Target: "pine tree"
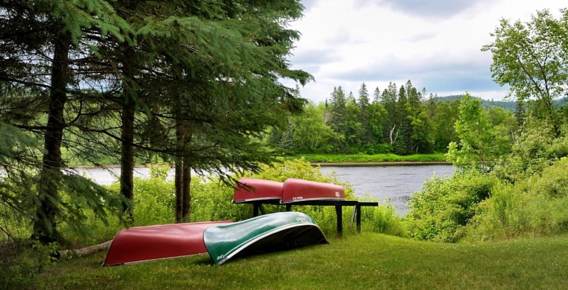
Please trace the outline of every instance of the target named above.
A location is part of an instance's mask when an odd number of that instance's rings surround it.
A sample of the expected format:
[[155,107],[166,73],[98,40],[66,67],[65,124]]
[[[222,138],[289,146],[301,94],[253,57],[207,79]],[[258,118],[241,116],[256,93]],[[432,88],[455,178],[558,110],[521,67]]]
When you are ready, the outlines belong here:
[[346,97],[344,92],[341,86],[335,87],[331,95],[330,106],[330,125],[335,131],[342,134],[345,130],[346,103]]
[[373,134],[370,123],[370,107],[369,96],[367,88],[364,82],[359,91],[359,97],[358,101],[359,109],[359,120],[361,124],[361,144],[365,147],[370,147],[373,142]]
[[[146,78],[167,87],[166,94],[160,98],[164,104],[159,114],[173,116],[173,122],[176,129],[172,140],[176,163],[176,221],[188,220],[191,209],[191,195],[190,191],[191,171],[215,171],[223,178],[227,178],[231,172],[241,172],[245,170],[258,170],[258,162],[269,162],[274,156],[258,141],[269,126],[283,126],[285,119],[281,117],[291,111],[296,111],[303,105],[303,100],[297,96],[296,90],[281,85],[275,76],[292,79],[303,84],[311,77],[303,71],[290,69],[286,58],[298,33],[285,27],[287,22],[300,16],[301,6],[298,1],[270,1],[262,3],[252,3],[245,1],[234,1],[232,5],[214,2],[201,6],[190,6],[187,11],[181,11],[178,4],[173,10],[182,13],[162,21],[145,24],[140,30],[145,42],[161,57],[155,62],[144,64],[149,67],[162,67],[169,76],[153,74]],[[142,84],[145,92],[153,89]]]
[[384,134],[384,139],[388,141],[389,145],[394,146],[397,141],[399,133],[400,127],[397,121],[397,88],[396,84],[391,82],[388,86],[383,92],[381,96],[381,103],[385,109],[387,114],[385,123]]
[[[17,92],[18,98],[7,98],[8,102],[18,102],[24,94],[28,100],[37,97],[42,98],[46,96],[47,121],[45,125],[30,126],[19,121],[30,122],[35,120],[37,111],[26,111],[27,120],[8,120],[21,128],[43,132],[44,147],[41,165],[39,169],[37,204],[33,221],[33,237],[46,244],[60,240],[56,222],[61,204],[59,192],[64,185],[70,191],[77,185],[75,176],[63,176],[62,171],[64,164],[61,154],[64,130],[68,125],[64,116],[66,105],[78,90],[81,77],[81,70],[72,70],[72,64],[78,63],[72,56],[81,56],[81,48],[86,48],[79,42],[87,29],[93,34],[105,36],[110,35],[123,39],[122,32],[128,30],[126,23],[116,15],[110,4],[102,0],[78,1],[39,1],[29,2],[10,1],[2,3],[0,10],[4,16],[1,21],[2,41],[0,49],[1,59],[9,60],[2,68],[0,78],[6,86],[10,86]],[[93,196],[89,199],[97,200],[98,196]],[[83,188],[84,195],[87,188]],[[11,111],[8,116],[15,112]]]

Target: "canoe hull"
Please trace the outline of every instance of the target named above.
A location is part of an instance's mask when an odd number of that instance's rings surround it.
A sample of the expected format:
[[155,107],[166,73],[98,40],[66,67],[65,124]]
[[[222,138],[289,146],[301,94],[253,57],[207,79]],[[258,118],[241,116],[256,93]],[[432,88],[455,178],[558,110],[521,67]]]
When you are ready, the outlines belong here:
[[153,260],[180,257],[206,253],[207,250],[203,241],[203,232],[209,227],[228,223],[226,222],[201,222],[197,223],[188,223],[159,225],[138,227],[134,227],[120,231],[115,237],[112,242],[107,253],[103,266],[111,266]]
[[285,181],[283,187],[282,199],[281,202],[285,204],[313,200],[344,200],[345,198],[344,188],[338,185],[329,183],[323,183],[291,178]]
[[302,213],[296,212],[280,212],[257,217],[247,220],[227,225],[222,225],[211,227],[205,230],[204,235],[204,239],[206,247],[212,261],[217,264],[222,264],[233,258],[261,253],[284,250],[310,245],[327,243],[325,236],[319,227],[314,223],[310,217]]
[[279,202],[282,197],[282,193],[283,183],[274,181],[258,179],[246,178],[242,178],[236,186],[234,194],[234,202],[239,203],[259,201],[274,201]]

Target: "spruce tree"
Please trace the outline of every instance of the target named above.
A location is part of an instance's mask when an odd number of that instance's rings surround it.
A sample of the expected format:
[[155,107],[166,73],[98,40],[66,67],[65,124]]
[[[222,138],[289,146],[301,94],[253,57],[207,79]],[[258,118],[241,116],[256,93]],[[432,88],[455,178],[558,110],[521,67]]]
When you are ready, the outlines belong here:
[[381,103],[385,109],[387,114],[385,123],[384,134],[384,139],[388,141],[389,145],[394,147],[395,143],[397,142],[400,128],[399,124],[397,121],[397,88],[396,84],[391,82],[388,86],[383,92],[381,96]]
[[[36,208],[33,220],[33,237],[45,244],[61,240],[56,227],[61,204],[59,192],[64,186],[68,190],[77,185],[73,175],[66,176],[62,174],[64,163],[61,153],[64,131],[68,124],[65,119],[65,109],[68,102],[80,89],[79,84],[84,76],[75,66],[81,62],[73,58],[82,56],[81,38],[88,29],[91,34],[110,35],[123,39],[122,31],[128,30],[127,24],[118,17],[108,2],[102,0],[86,1],[86,0],[73,1],[10,1],[2,3],[0,10],[3,16],[0,22],[2,34],[2,42],[0,46],[0,53],[6,62],[2,67],[0,78],[5,86],[11,87],[16,92],[15,97],[5,96],[8,103],[33,100],[35,98],[45,98],[45,108],[47,112],[47,123],[39,125],[27,125],[31,122],[37,122],[39,111],[27,110],[25,119],[5,119],[18,127],[43,133],[43,151],[38,180]],[[15,110],[8,110],[3,117],[13,116]],[[99,196],[91,196],[97,205]],[[78,194],[89,194],[85,192]]]
[[370,107],[369,94],[365,83],[363,83],[359,91],[358,106],[359,104],[359,120],[361,124],[361,142],[363,146],[368,147],[373,143],[373,136],[370,123]]

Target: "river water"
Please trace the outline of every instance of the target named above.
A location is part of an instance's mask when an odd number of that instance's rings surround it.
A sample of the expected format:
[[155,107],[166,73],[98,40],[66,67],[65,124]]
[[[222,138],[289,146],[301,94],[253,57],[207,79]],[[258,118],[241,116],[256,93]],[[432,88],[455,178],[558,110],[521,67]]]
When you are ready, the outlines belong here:
[[[454,171],[453,167],[449,165],[424,165],[416,166],[376,166],[354,167],[321,167],[323,174],[333,174],[341,181],[350,183],[356,196],[377,199],[382,203],[389,203],[394,206],[398,214],[403,215],[408,211],[408,202],[413,193],[419,191],[422,187],[425,181],[435,176],[440,177],[447,177],[452,175]],[[106,168],[76,168],[75,170],[80,174],[91,179],[96,182],[103,185],[108,185],[117,181],[120,174],[120,168],[116,167]],[[135,177],[144,178],[149,177],[150,171],[148,168],[136,168],[134,173]],[[173,180],[173,170],[169,170],[168,180]]]
[[451,176],[454,172],[454,167],[450,165],[421,165],[419,166],[385,166],[363,167],[321,167],[322,172],[326,174],[334,174],[341,181],[350,183],[352,185],[355,195],[359,197],[368,197],[377,199],[382,203],[390,203],[395,208],[397,213],[404,216],[408,210],[408,203],[413,193],[420,191],[425,181],[435,176],[443,178]]

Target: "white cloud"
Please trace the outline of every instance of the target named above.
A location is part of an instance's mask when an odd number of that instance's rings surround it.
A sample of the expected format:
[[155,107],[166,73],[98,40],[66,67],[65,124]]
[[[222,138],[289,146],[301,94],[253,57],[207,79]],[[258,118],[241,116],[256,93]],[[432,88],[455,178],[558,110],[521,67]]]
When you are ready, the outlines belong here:
[[362,81],[372,88],[378,86],[383,89],[389,81],[403,82],[410,78],[416,85],[439,95],[468,91],[473,94],[488,98],[500,99],[508,92],[491,81],[490,69],[491,55],[480,51],[481,47],[491,41],[490,33],[494,30],[500,18],[528,20],[537,10],[547,8],[555,12],[568,5],[565,1],[557,0],[524,1],[506,0],[446,0],[432,1],[410,0],[310,0],[303,18],[291,25],[303,34],[291,59],[294,67],[306,70],[315,76],[315,81],[302,88],[302,95],[314,101],[321,101],[328,97],[334,86],[340,85],[356,93]]

